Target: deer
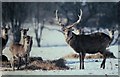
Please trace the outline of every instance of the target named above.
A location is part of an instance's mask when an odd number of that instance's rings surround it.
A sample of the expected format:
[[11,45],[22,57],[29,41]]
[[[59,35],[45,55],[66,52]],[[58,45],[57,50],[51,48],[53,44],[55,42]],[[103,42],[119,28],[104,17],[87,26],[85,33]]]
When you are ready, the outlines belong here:
[[12,58],[11,65],[13,70],[15,70],[15,60],[17,63],[17,70],[19,70],[21,65],[22,60],[25,59],[25,68],[26,68],[28,64],[29,54],[31,50],[32,44],[31,45],[32,37],[30,36],[25,36],[23,37],[24,39],[24,44],[14,43],[11,44],[9,49],[12,54]]
[[23,37],[27,36],[27,32],[29,31],[29,28],[25,29],[26,28],[22,28],[20,29],[21,33],[21,37],[20,44],[24,44],[24,40]]
[[[20,44],[24,44],[25,42],[24,36],[25,38],[25,36],[33,38],[31,36],[27,35],[27,33],[29,30],[29,28],[25,29],[26,28],[22,28],[20,29],[21,33],[21,37]],[[31,51],[32,43],[33,45],[33,40],[31,38],[30,43],[30,50],[28,51]]]
[[3,50],[3,48],[4,50],[8,41],[8,32],[10,28],[9,26],[4,26],[3,28],[2,26],[1,33],[2,33],[0,39],[0,46],[1,44],[0,49],[0,57],[4,56],[2,54]]
[[[58,15],[58,10],[56,10],[56,20],[58,25],[62,27],[62,30],[65,37],[65,39],[67,43],[75,52],[79,54],[79,59],[80,63],[79,67],[80,65],[79,69],[85,69],[84,64],[84,60],[86,53],[90,54],[94,54],[100,52],[104,57],[102,63],[101,62],[100,68],[105,69],[105,66],[106,58],[112,56],[114,58],[115,58],[114,54],[111,52],[107,50],[107,48],[110,44],[112,40],[112,38],[108,35],[104,33],[100,32],[93,33],[88,35],[82,34],[81,30],[75,28],[74,26],[78,25],[80,23],[82,15],[82,11],[80,8],[80,15],[78,15],[78,20],[72,24],[64,25],[66,24],[61,23],[61,20]],[[73,29],[77,29],[75,30],[79,33],[77,34],[73,33]]]

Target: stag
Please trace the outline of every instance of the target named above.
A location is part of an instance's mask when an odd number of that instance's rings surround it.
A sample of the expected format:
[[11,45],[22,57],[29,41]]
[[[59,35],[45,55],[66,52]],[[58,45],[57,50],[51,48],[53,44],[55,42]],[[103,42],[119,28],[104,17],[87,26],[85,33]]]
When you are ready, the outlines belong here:
[[30,36],[25,36],[24,39],[24,41],[25,39],[24,44],[20,44],[14,43],[10,45],[10,49],[9,50],[11,51],[12,55],[12,63],[11,64],[14,71],[15,69],[15,61],[19,62],[17,63],[18,65],[17,64],[17,68],[19,71],[21,64],[22,60],[25,59],[25,66],[26,68],[28,64],[29,54],[31,50],[32,44],[31,45],[32,37]]
[[8,41],[8,30],[11,28],[9,26],[5,26],[4,28],[3,26],[1,32],[2,34],[0,38],[0,46],[1,44],[0,49],[0,56],[2,56],[2,52],[4,48],[5,48]]
[[76,31],[80,34],[75,35],[77,34],[73,33],[73,29],[76,27],[73,27],[80,23],[82,15],[82,11],[80,8],[80,15],[78,15],[79,19],[74,23],[70,25],[66,25],[62,24],[60,18],[58,16],[58,10],[56,10],[56,19],[58,23],[58,25],[62,26],[62,30],[64,35],[65,35],[65,37],[67,44],[71,46],[74,50],[75,51],[78,53],[79,53],[80,67],[80,69],[84,69],[84,60],[86,53],[90,54],[94,54],[100,52],[104,57],[100,67],[104,69],[105,69],[105,66],[106,58],[109,56],[115,57],[112,52],[111,52],[106,49],[110,44],[112,40],[112,38],[108,35],[104,34],[106,33],[98,32],[87,35],[81,34],[83,33],[79,30],[77,29]]

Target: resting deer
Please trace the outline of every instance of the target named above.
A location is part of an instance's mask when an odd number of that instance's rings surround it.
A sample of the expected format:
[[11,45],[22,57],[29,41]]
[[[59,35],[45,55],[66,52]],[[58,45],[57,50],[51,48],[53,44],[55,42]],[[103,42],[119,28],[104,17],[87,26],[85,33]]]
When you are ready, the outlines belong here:
[[0,49],[0,58],[2,56],[2,52],[4,48],[5,48],[8,41],[8,30],[11,28],[8,26],[4,26],[6,27],[2,27],[1,34],[2,32],[1,36],[2,35],[0,38],[0,46],[1,44]]
[[12,64],[13,70],[15,70],[14,66],[15,67],[14,63],[15,65],[15,61],[17,61],[18,65],[17,66],[18,71],[19,70],[21,63],[22,59],[25,58],[25,67],[27,67],[29,56],[29,54],[31,50],[32,45],[31,47],[31,45],[32,37],[30,36],[25,36],[24,39],[25,40],[24,44],[14,44],[14,43],[10,45],[10,50],[12,54]]
[[91,34],[87,35],[81,34],[81,31],[80,30],[76,30],[79,32],[79,35],[77,35],[72,32],[73,28],[76,28],[73,26],[75,26],[79,23],[80,23],[81,18],[82,14],[82,10],[80,8],[81,15],[78,15],[79,19],[74,23],[70,25],[66,25],[62,24],[60,18],[59,18],[57,13],[59,12],[56,10],[56,20],[57,20],[59,25],[62,26],[62,30],[65,36],[66,41],[78,54],[79,52],[80,67],[80,69],[84,69],[84,61],[85,55],[86,53],[90,54],[94,54],[100,52],[104,57],[104,58],[100,67],[104,69],[105,68],[105,64],[107,56],[111,56],[115,58],[115,57],[112,52],[111,52],[105,49],[110,45],[110,44],[112,40],[112,38],[108,35],[104,33],[100,32],[98,32]]

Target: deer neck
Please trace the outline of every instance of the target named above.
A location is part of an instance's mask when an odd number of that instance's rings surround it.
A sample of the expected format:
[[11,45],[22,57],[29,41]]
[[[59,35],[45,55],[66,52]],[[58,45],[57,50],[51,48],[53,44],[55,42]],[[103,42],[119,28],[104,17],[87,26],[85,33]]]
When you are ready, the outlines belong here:
[[70,33],[69,31],[67,35],[65,35],[66,41],[69,45],[70,40],[73,38],[73,34],[70,30]]
[[24,38],[22,37],[26,36],[22,34],[24,33],[21,33],[21,37],[20,44],[23,44],[24,46]]
[[28,43],[27,45],[26,41],[23,45],[25,50],[26,52],[28,48]]
[[1,37],[4,38],[6,40],[8,40],[8,35],[5,35]]

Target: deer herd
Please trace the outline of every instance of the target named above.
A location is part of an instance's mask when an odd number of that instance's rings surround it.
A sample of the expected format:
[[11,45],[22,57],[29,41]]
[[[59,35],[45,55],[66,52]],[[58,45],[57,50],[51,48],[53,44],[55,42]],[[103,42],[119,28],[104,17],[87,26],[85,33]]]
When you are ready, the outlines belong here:
[[[104,69],[105,67],[106,58],[109,56],[115,57],[112,52],[111,52],[106,49],[110,44],[113,39],[113,38],[108,35],[105,34],[101,32],[97,32],[92,34],[87,35],[81,34],[81,30],[76,29],[76,31],[80,32],[77,34],[79,35],[77,35],[72,32],[75,27],[73,27],[80,23],[82,15],[82,11],[80,8],[80,15],[77,16],[79,17],[78,20],[76,22],[70,25],[68,25],[62,24],[60,19],[58,15],[58,11],[56,9],[56,19],[58,23],[62,28],[63,33],[65,36],[65,37],[67,44],[71,46],[79,55],[80,65],[80,69],[84,69],[84,61],[85,55],[86,53],[93,54],[100,52],[104,57],[102,63],[100,67]],[[32,36],[30,36],[26,33],[30,30],[28,29],[22,29],[20,30],[21,32],[21,39],[19,43],[16,43],[12,42],[9,47],[9,49],[12,54],[11,67],[12,65],[13,70],[15,70],[15,64],[17,61],[17,68],[19,71],[21,64],[21,62],[24,61],[25,65],[26,68],[29,62],[30,52],[32,47],[33,41]],[[2,42],[2,43],[0,47],[0,54],[1,52],[0,56],[2,56],[3,52],[2,52],[6,45],[8,40],[8,30],[11,28],[9,27],[4,26],[1,31],[2,34],[0,38]],[[111,30],[111,32],[113,36],[113,32]]]
[[[29,61],[29,57],[32,45],[33,42],[32,37],[32,36],[27,35],[27,31],[30,29],[22,29],[20,30],[21,32],[21,38],[20,43],[18,43],[12,42],[10,45],[9,49],[12,54],[11,67],[12,65],[13,70],[15,70],[15,62],[17,62],[17,68],[19,71],[22,62],[24,59],[25,66],[26,68]],[[2,45],[0,48],[1,48],[1,49],[0,53],[1,51],[0,57],[2,57],[3,52],[2,52],[6,45],[8,40],[8,30],[11,28],[9,26],[6,26],[2,27],[2,28],[1,32],[2,30],[1,34],[2,32],[2,36],[0,37]]]

